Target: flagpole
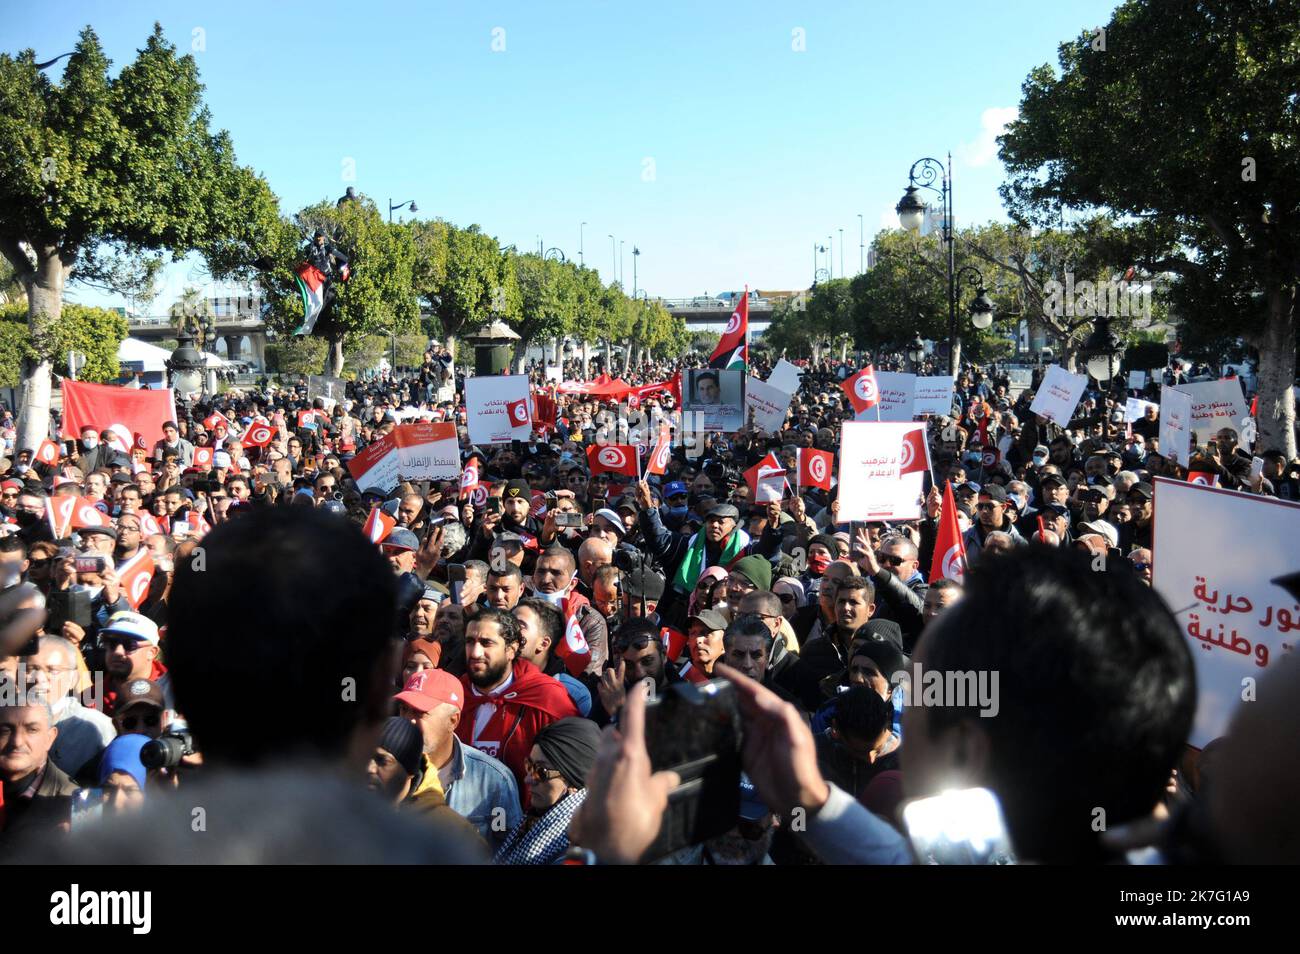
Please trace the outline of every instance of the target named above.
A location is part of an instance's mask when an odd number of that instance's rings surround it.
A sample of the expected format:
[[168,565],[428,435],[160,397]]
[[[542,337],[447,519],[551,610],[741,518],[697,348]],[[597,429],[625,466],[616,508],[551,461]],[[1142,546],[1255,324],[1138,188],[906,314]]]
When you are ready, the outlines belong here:
[[746,310],[745,332],[744,363],[746,372],[748,372],[749,366],[749,335],[748,306],[748,286],[746,282],[744,289],[744,299]]

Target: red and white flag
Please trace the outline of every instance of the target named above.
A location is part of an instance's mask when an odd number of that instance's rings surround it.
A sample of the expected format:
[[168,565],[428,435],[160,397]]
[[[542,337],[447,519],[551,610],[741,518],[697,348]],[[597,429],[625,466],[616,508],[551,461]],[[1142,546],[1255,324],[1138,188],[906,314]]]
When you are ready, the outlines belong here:
[[506,409],[512,428],[530,425],[529,398],[523,398],[518,400],[507,402]]
[[162,528],[157,518],[155,518],[153,514],[141,511],[136,514],[140,523],[141,532],[143,537],[160,534],[165,532]]
[[125,562],[116,570],[122,591],[132,609],[138,611],[149,591],[155,567],[151,551],[143,545],[136,554]]
[[213,464],[214,454],[214,449],[211,447],[195,447],[193,453],[192,463],[195,468],[204,469],[211,469]]
[[46,438],[40,445],[35,456],[36,461],[52,466],[56,465],[60,456],[58,445]]
[[879,403],[879,392],[873,367],[869,365],[856,374],[843,381],[841,385],[852,405],[856,414],[860,414]]
[[555,648],[556,655],[563,660],[570,675],[577,676],[581,675],[590,663],[592,654],[577,617],[576,606],[572,606],[574,601],[572,591],[563,602],[563,612],[565,623],[563,636]]
[[106,440],[107,445],[124,454],[129,454],[134,443],[134,438],[131,432],[121,423],[113,423],[106,430],[110,435]]
[[639,460],[636,448],[630,445],[607,445],[589,447],[586,452],[592,476],[602,473],[615,473],[634,478],[639,478]]
[[751,492],[751,499],[758,501],[759,486],[764,480],[777,475],[784,477],[785,472],[782,464],[773,452],[769,452],[763,459],[744,472],[744,478]]
[[206,429],[213,430],[219,424],[228,428],[228,419],[223,415],[217,412],[214,412],[207,417],[203,419],[203,424]]
[[256,447],[264,447],[269,444],[275,435],[275,429],[265,423],[253,423],[241,440],[244,445]]
[[86,497],[75,498],[76,504],[73,510],[71,525],[73,529],[83,529],[89,527],[105,527],[110,524],[110,520],[106,513],[97,507],[94,499]]
[[660,635],[664,648],[666,661],[675,663],[683,657],[687,650],[688,638],[686,634],[672,627],[666,626],[661,628]]
[[188,521],[193,536],[198,537],[202,536],[211,530],[211,525],[203,515],[196,511],[189,514]]
[[1193,470],[1189,471],[1187,479],[1189,483],[1209,487],[1220,487],[1220,481],[1217,473]]
[[937,533],[933,558],[929,581],[932,584],[940,579],[951,579],[960,583],[963,579],[967,564],[965,548],[957,518],[957,508],[951,482],[946,482],[941,516]]
[[743,369],[748,366],[748,291],[747,287],[731,316],[709,361],[709,367],[717,369],[738,368]]
[[558,410],[556,402],[552,396],[539,392],[534,392],[532,396],[533,405],[532,412],[532,419],[535,429],[545,433],[555,429],[558,417]]
[[372,543],[379,544],[397,525],[396,519],[383,511],[380,507],[376,506],[372,509],[363,526],[363,531]]
[[904,434],[900,459],[900,476],[916,472],[922,472],[930,470],[930,461],[925,426],[922,425]]
[[800,489],[815,487],[827,490],[831,488],[833,468],[833,452],[813,449],[799,449],[798,454],[799,471],[798,480]]
[[481,485],[479,468],[480,464],[479,458],[471,457],[464,466],[460,479],[459,497],[462,499],[472,494]]
[[671,456],[672,449],[671,444],[670,429],[661,426],[659,437],[650,452],[647,462],[646,473],[652,475],[662,475],[666,472],[666,468]]
[[46,514],[53,536],[57,539],[63,539],[70,533],[72,517],[78,502],[79,498],[68,496],[63,496],[55,498],[46,497]]
[[700,669],[694,665],[691,661],[687,661],[678,672],[681,678],[694,684],[701,684],[709,681],[708,676]]

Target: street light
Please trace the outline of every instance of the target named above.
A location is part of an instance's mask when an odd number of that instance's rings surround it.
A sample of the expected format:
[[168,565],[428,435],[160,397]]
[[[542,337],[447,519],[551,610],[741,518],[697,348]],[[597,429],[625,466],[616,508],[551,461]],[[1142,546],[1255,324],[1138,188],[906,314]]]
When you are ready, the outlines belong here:
[[390,196],[389,201],[389,222],[392,223],[394,211],[409,206],[409,210],[413,213],[418,212],[418,207],[413,199],[402,203],[394,204]]
[[[958,274],[955,264],[955,244],[953,226],[953,195],[951,171],[952,161],[949,152],[946,165],[935,158],[926,157],[916,161],[909,170],[909,184],[896,207],[901,227],[909,231],[918,231],[925,220],[926,207],[917,192],[923,187],[940,196],[942,201],[942,236],[947,248],[946,272],[948,284],[949,328],[949,374],[958,374],[958,351],[960,343],[957,326],[957,286]],[[977,305],[972,310],[972,321],[976,328],[988,328],[992,323],[992,305],[982,287],[982,276],[978,281]],[[936,188],[933,184],[938,179],[941,185]],[[971,267],[973,274],[979,276],[979,272]]]
[[919,365],[925,356],[925,345],[923,340],[918,333],[912,341],[909,346],[908,356],[914,365]]
[[565,255],[558,247],[551,247],[546,250],[543,256],[544,260],[555,260],[564,263],[568,261]]
[[1084,343],[1081,349],[1082,355],[1085,359],[1088,374],[1103,384],[1118,375],[1124,349],[1121,339],[1111,330],[1109,318],[1105,316],[1096,318],[1094,331]]
[[203,385],[203,357],[193,346],[193,336],[183,330],[178,336],[178,346],[165,364],[172,387],[183,402],[201,392]]
[[973,327],[980,330],[986,330],[993,324],[994,311],[993,302],[983,287],[979,287],[971,306],[971,322]]

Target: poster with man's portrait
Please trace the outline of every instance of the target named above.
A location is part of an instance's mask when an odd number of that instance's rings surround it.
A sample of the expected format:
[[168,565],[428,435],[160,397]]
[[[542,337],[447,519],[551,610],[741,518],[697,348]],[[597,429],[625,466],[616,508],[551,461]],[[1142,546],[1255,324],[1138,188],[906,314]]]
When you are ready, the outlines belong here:
[[693,416],[691,428],[698,431],[714,431],[731,432],[740,430],[745,424],[745,370],[738,369],[696,369],[686,371],[683,392],[683,414]]

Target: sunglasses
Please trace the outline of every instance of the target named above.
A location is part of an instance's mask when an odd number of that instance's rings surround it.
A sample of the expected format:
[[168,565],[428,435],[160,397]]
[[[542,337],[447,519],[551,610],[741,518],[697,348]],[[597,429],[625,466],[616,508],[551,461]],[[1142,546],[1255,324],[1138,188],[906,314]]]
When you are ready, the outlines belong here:
[[161,725],[161,713],[156,711],[149,715],[138,718],[133,715],[125,715],[121,717],[121,722],[124,729],[129,733],[133,732],[137,727],[145,727],[156,728]]
[[896,555],[882,553],[877,555],[878,562],[886,564],[895,567],[899,567],[904,563],[908,561],[904,558]]
[[779,600],[783,603],[796,603],[796,598],[793,594],[787,593],[777,593]]
[[562,773],[557,770],[544,766],[539,765],[529,758],[524,759],[524,772],[526,777],[534,777],[541,781],[548,781],[563,777]]

